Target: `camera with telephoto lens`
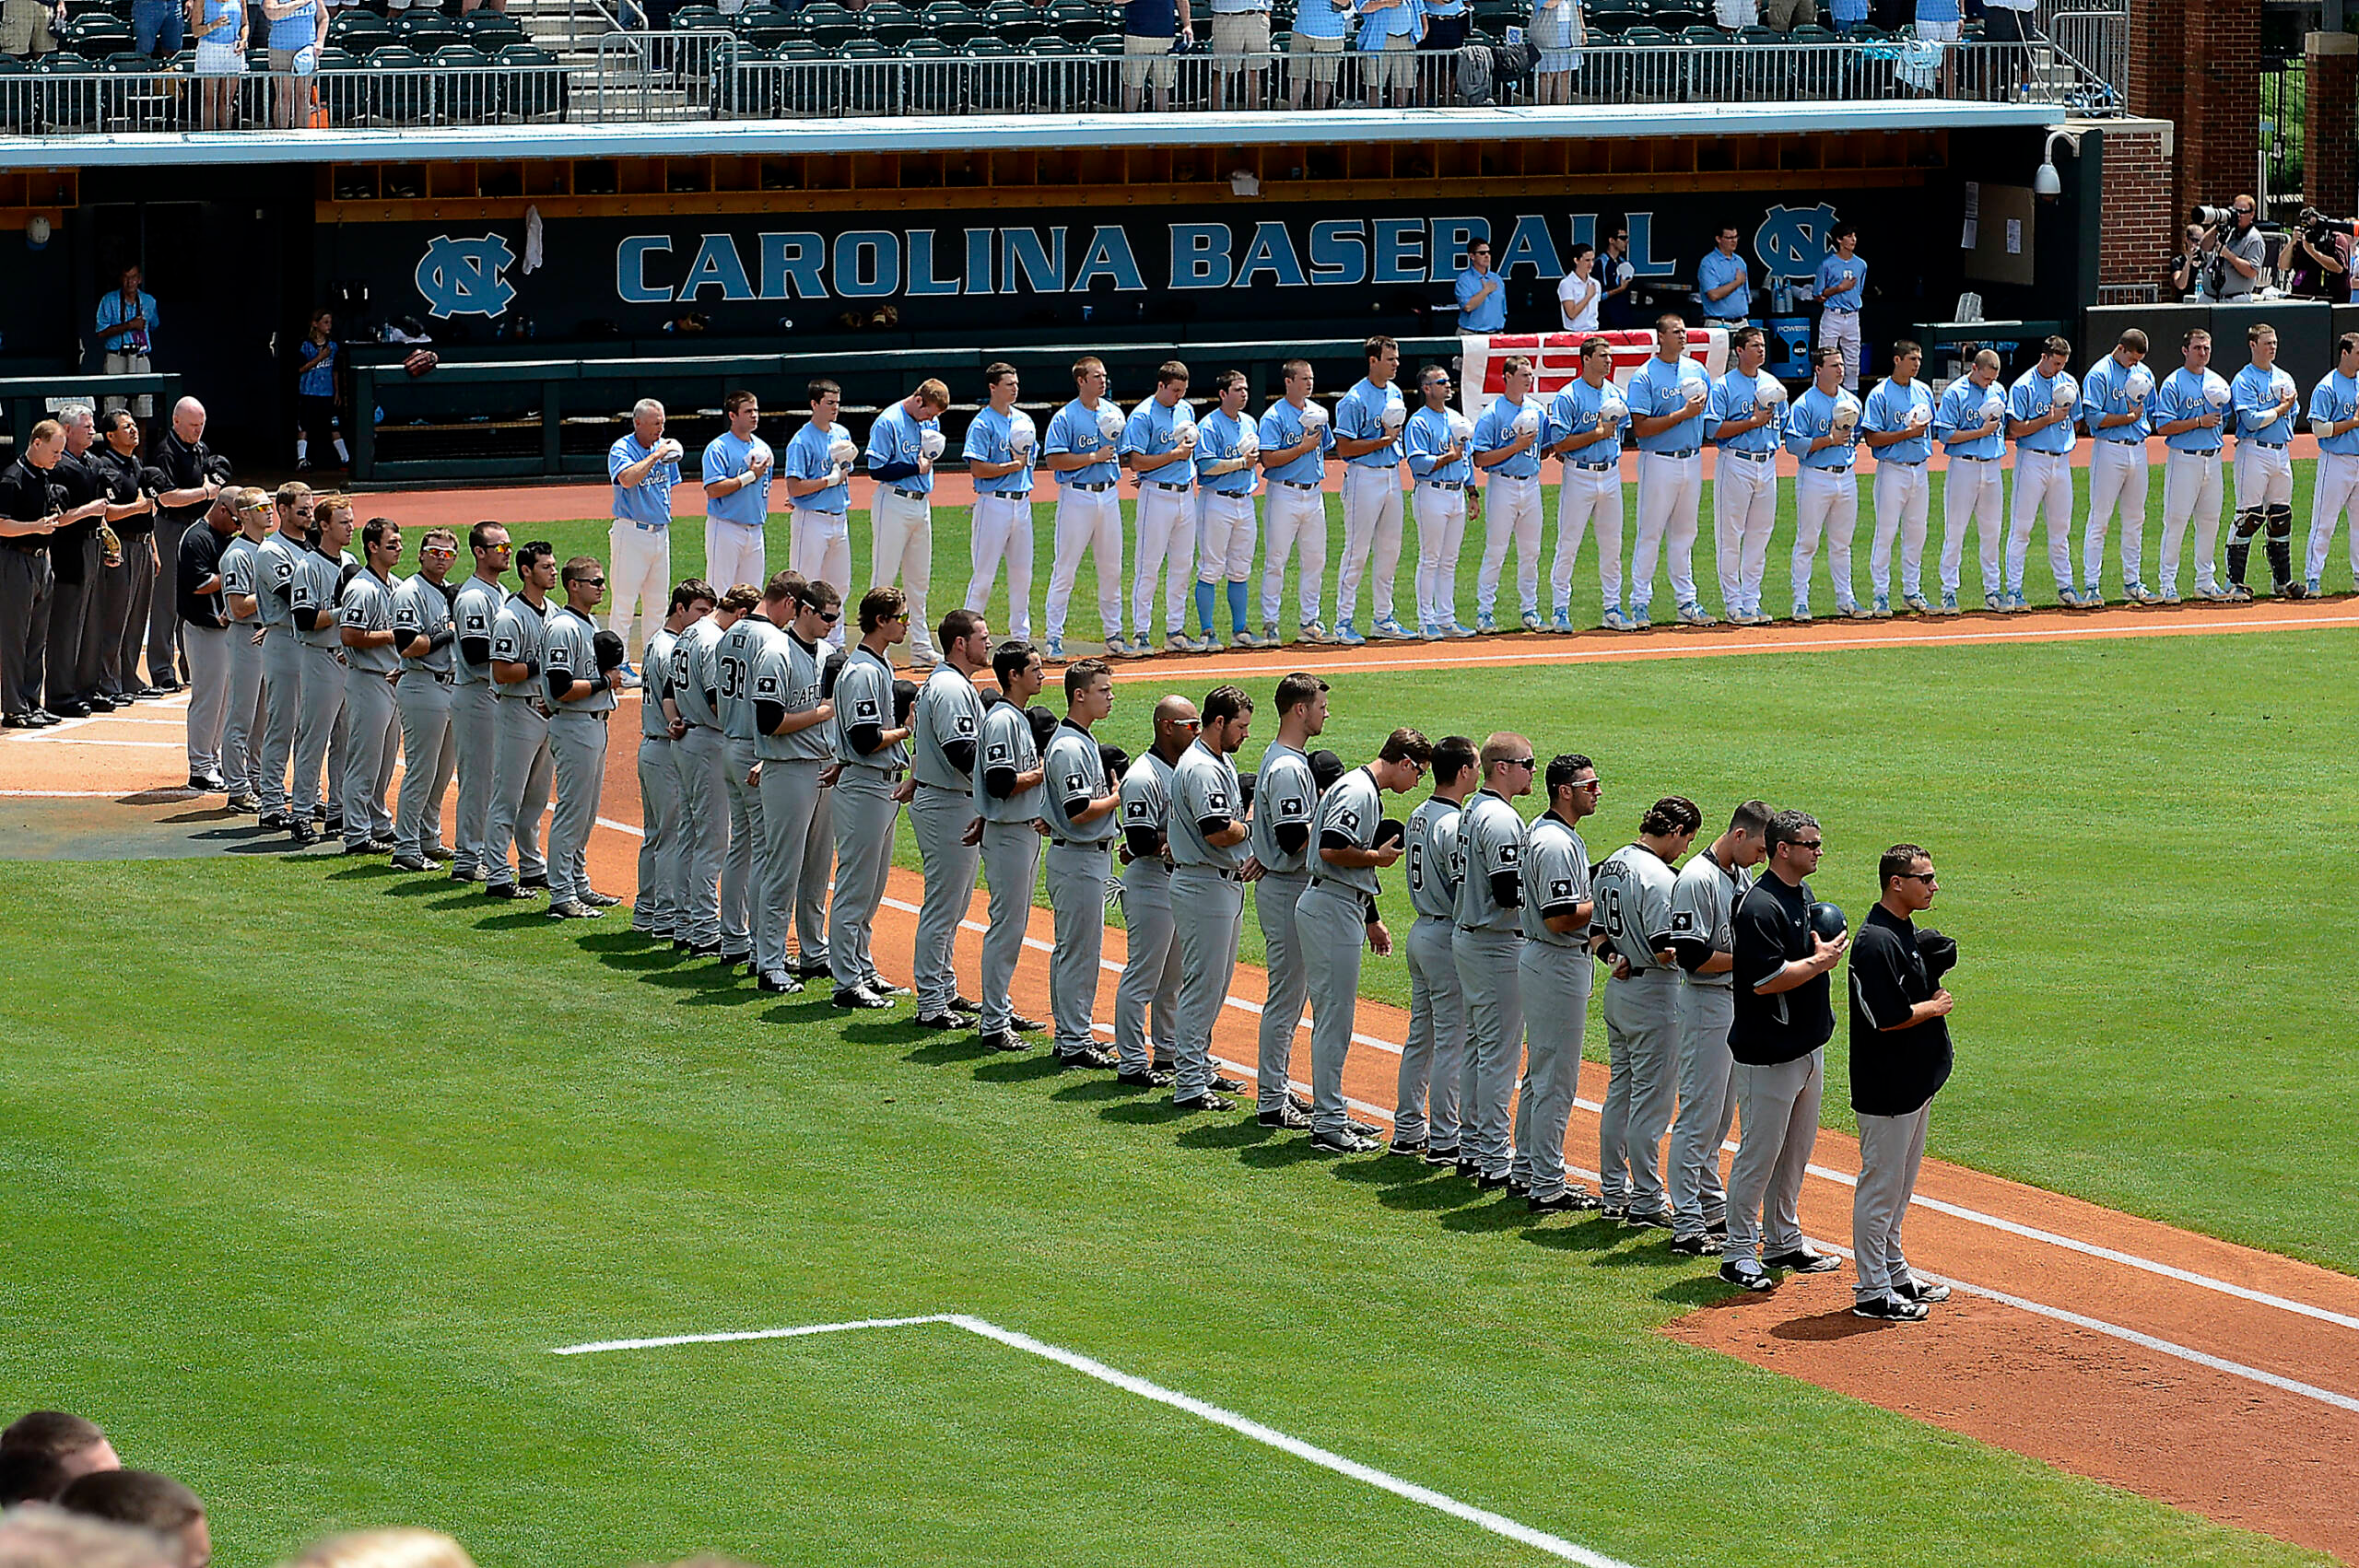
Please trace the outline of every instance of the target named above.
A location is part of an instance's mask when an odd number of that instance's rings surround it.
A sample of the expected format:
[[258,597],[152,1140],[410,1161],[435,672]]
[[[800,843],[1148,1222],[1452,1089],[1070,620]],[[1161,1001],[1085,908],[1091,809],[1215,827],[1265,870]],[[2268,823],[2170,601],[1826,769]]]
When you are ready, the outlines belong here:
[[2232,207],[2197,205],[2190,207],[2188,222],[2206,228],[2223,228],[2232,226],[2236,216]]
[[2299,219],[2305,242],[2315,249],[2324,250],[2338,237],[2352,237],[2359,233],[2359,220],[2335,217],[2306,205],[2301,209]]

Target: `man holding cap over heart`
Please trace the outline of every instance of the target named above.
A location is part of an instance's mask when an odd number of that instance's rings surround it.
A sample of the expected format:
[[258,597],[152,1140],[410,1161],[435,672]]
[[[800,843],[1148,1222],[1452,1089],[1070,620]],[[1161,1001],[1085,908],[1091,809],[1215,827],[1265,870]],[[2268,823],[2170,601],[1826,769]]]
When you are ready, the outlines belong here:
[[932,563],[931,500],[934,464],[945,449],[939,417],[951,404],[947,388],[940,380],[928,379],[909,396],[885,410],[873,424],[866,454],[871,475],[878,483],[872,500],[872,582],[879,587],[898,581],[906,593],[912,664],[929,669],[940,660],[929,633],[926,603]]

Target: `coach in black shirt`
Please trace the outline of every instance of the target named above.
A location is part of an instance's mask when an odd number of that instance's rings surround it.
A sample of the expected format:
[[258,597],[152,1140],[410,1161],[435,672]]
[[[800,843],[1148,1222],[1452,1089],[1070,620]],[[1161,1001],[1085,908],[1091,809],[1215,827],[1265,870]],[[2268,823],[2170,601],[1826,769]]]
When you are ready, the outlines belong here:
[[60,720],[41,707],[53,582],[48,544],[57,526],[61,509],[52,474],[65,446],[62,428],[55,421],[42,420],[30,430],[23,453],[0,473],[0,724],[15,729],[44,728]]
[[1878,869],[1883,896],[1864,920],[1852,947],[1849,963],[1852,1104],[1859,1119],[1861,1164],[1854,1199],[1854,1251],[1859,1274],[1854,1310],[1859,1316],[1895,1321],[1920,1320],[1931,1304],[1948,1298],[1948,1288],[1912,1274],[1901,1251],[1900,1233],[1924,1151],[1931,1100],[1949,1077],[1954,1058],[1946,1023],[1953,1000],[1939,980],[1956,961],[1956,943],[1937,931],[1916,928],[1912,916],[1931,907],[1938,886],[1931,858],[1920,845],[1900,843],[1884,851]]
[[[202,520],[227,479],[226,467],[202,439],[206,420],[205,406],[194,398],[183,396],[174,407],[170,427],[157,443],[152,460],[163,477],[155,537],[159,570],[167,575],[174,569],[180,539],[187,528]],[[153,599],[147,642],[147,663],[150,684],[165,691],[179,690],[178,625],[169,575]]]
[[107,484],[111,501],[107,518],[122,542],[123,562],[115,567],[102,565],[96,603],[99,629],[101,693],[119,702],[163,694],[139,679],[139,657],[148,632],[151,604],[159,568],[153,544],[157,513],[154,494],[164,484],[160,474],[141,462],[139,427],[128,410],[114,410],[99,415],[100,441],[84,459]]
[[108,509],[109,483],[88,455],[97,440],[92,411],[87,404],[70,404],[60,411],[59,421],[65,434],[65,448],[51,475],[63,495],[64,515],[50,545],[53,586],[46,661],[47,710],[65,718],[86,717],[95,711],[111,711],[115,705],[100,692],[98,623],[94,613],[100,571],[100,526]]
[[1833,1031],[1829,976],[1848,941],[1819,938],[1811,928],[1812,894],[1805,876],[1817,866],[1824,842],[1816,818],[1797,810],[1774,814],[1765,835],[1769,858],[1732,917],[1734,1010],[1729,1045],[1735,1063],[1731,1079],[1740,1113],[1740,1144],[1728,1184],[1728,1231],[1719,1269],[1722,1280],[1751,1291],[1771,1290],[1776,1282],[1768,1268],[1819,1273],[1839,1267],[1839,1258],[1809,1249],[1799,1228],[1799,1194],[1814,1143],[1823,1092],[1823,1050]]

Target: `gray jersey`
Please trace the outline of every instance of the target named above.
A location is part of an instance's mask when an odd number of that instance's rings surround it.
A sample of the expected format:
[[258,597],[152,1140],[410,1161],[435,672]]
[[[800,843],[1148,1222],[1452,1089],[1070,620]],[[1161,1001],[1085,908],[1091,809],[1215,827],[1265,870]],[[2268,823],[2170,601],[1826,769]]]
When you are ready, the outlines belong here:
[[1275,833],[1283,825],[1299,825],[1309,832],[1319,806],[1319,794],[1305,755],[1274,741],[1264,752],[1258,769],[1253,818],[1248,846],[1266,872],[1287,875],[1319,872],[1320,866],[1310,858],[1316,835],[1307,838],[1301,850],[1290,853],[1280,848]]
[[1574,914],[1592,897],[1588,851],[1577,831],[1551,812],[1533,822],[1527,832],[1523,864],[1524,895],[1522,930],[1527,939],[1571,948],[1586,948],[1590,932],[1585,922],[1562,934],[1548,930],[1544,920]]
[[[452,626],[452,608],[444,590],[420,574],[405,579],[393,591],[393,626],[397,634],[395,650],[406,649],[419,636],[431,639]],[[437,676],[452,673],[453,643],[446,638],[441,646],[431,648],[422,659],[411,659],[405,653],[401,654],[405,672],[422,671]]]
[[480,664],[469,661],[464,644],[478,639],[488,645],[509,594],[499,583],[471,575],[461,586],[452,607],[458,638],[454,645],[455,685],[487,685],[490,679],[487,659]]
[[[790,630],[767,640],[754,669],[754,688],[757,718],[769,704],[776,703],[787,715],[811,712],[821,704],[820,688],[826,650],[801,642]],[[766,731],[757,739],[757,752],[761,758],[786,761],[827,762],[832,755],[830,725],[821,720],[783,735]]]
[[711,615],[706,615],[684,629],[676,638],[672,651],[671,690],[675,708],[693,725],[719,731],[722,724],[712,698],[718,696],[711,654],[724,630]]
[[1178,865],[1200,865],[1232,871],[1240,869],[1249,852],[1243,842],[1222,848],[1207,843],[1201,825],[1206,819],[1235,820],[1239,805],[1238,778],[1232,761],[1207,749],[1200,740],[1191,745],[1175,766],[1169,787],[1167,834],[1172,858]]
[[1403,869],[1413,905],[1419,915],[1447,920],[1453,919],[1459,876],[1458,855],[1459,803],[1436,795],[1414,809],[1405,826]]
[[672,653],[677,635],[659,626],[648,634],[641,665],[643,683],[641,695],[642,737],[669,740],[670,730],[662,701],[670,689]]
[[834,694],[836,757],[846,765],[896,774],[910,765],[910,753],[905,741],[863,755],[851,741],[851,731],[871,725],[885,732],[895,729],[893,672],[889,662],[862,644],[853,646],[839,675]]
[[1371,848],[1381,818],[1381,794],[1368,769],[1363,766],[1347,772],[1320,798],[1312,831],[1309,863],[1312,874],[1324,883],[1338,883],[1373,898],[1381,889],[1375,867],[1341,867],[1325,860],[1319,852],[1325,848]]
[[1458,849],[1459,883],[1453,916],[1460,928],[1517,933],[1521,928],[1520,907],[1501,905],[1495,896],[1494,875],[1511,872],[1520,876],[1523,822],[1507,800],[1487,790],[1479,790],[1467,800],[1458,817]]
[[1169,868],[1159,854],[1142,853],[1134,835],[1164,836],[1167,832],[1173,766],[1151,748],[1129,768],[1120,788],[1120,803],[1117,813],[1123,837],[1132,841],[1133,858],[1122,872],[1126,885],[1136,887],[1168,885]]
[[[381,632],[393,630],[394,593],[391,584],[366,569],[355,575],[344,590],[336,609],[339,630]],[[349,669],[377,675],[392,675],[399,671],[402,661],[393,643],[346,649],[346,662]]]
[[1671,947],[1672,902],[1676,878],[1672,868],[1651,849],[1634,844],[1614,851],[1596,871],[1592,930],[1603,932],[1635,972],[1676,968],[1676,964],[1661,961],[1654,954]]
[[992,796],[985,786],[986,777],[994,770],[1012,770],[1019,776],[1040,767],[1040,757],[1027,711],[1010,700],[995,704],[984,716],[972,792],[978,814],[990,823],[1027,823],[1040,817],[1043,789],[1038,784],[1017,790],[1003,799]]
[[274,534],[264,539],[256,548],[256,595],[258,602],[257,618],[266,626],[291,626],[290,601],[295,575],[301,561],[315,553]]
[[[1674,943],[1699,942],[1715,951],[1733,953],[1731,919],[1735,907],[1752,884],[1754,873],[1743,868],[1723,869],[1708,851],[1693,856],[1676,877],[1672,897],[1670,931]],[[1688,983],[1727,989],[1732,988],[1732,970],[1711,975],[1685,974]]]
[[550,690],[559,689],[573,681],[590,682],[593,689],[585,696],[569,700],[551,699],[556,711],[604,714],[616,708],[616,701],[612,686],[597,669],[594,639],[596,628],[589,619],[569,605],[553,614],[546,622],[544,652],[544,673]]
[[[529,668],[540,665],[548,611],[521,595],[511,596],[494,623],[490,655],[494,661],[526,664]],[[509,684],[494,683],[499,697],[523,700],[537,699],[546,701],[547,688],[538,673],[530,673],[524,681]]]
[[288,591],[289,616],[309,611],[316,617],[312,628],[303,629],[299,619],[295,622],[299,638],[309,646],[337,649],[342,647],[337,610],[340,595],[341,561],[314,551],[305,551],[296,559]]
[[242,595],[259,599],[258,588],[261,542],[248,539],[241,533],[233,537],[224,548],[219,564],[225,606],[229,606],[234,617],[234,608],[228,603],[232,596]]
[[720,635],[713,647],[712,659],[717,713],[722,731],[732,741],[752,743],[758,737],[754,710],[753,669],[770,638],[780,634],[775,625],[757,613],[748,613]]
[[923,786],[963,791],[969,790],[974,783],[968,768],[958,766],[949,754],[953,747],[964,752],[971,764],[977,758],[983,721],[983,706],[972,679],[945,659],[938,663],[921,687],[911,711],[912,736],[910,744],[913,778]]
[[1119,813],[1106,813],[1086,823],[1075,823],[1074,813],[1109,792],[1099,746],[1090,733],[1067,720],[1059,725],[1042,759],[1046,776],[1039,815],[1048,824],[1054,838],[1072,843],[1108,844],[1120,831]]

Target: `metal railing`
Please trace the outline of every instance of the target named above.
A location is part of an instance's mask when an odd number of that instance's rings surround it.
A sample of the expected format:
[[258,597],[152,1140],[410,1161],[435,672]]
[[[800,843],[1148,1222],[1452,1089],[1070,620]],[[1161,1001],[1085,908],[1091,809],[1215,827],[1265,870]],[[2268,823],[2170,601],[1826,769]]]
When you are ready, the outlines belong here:
[[1571,71],[1465,81],[1460,54],[1448,53],[1130,56],[1069,51],[930,53],[921,45],[878,59],[769,59],[719,31],[604,34],[590,67],[499,63],[327,68],[306,77],[255,72],[218,77],[75,64],[0,75],[0,132],[68,137],[146,130],[288,130],[353,126],[412,127],[549,121],[652,123],[719,120],[1036,114],[1132,111],[1161,86],[1173,113],[1262,107],[1460,107],[1483,100],[1521,104],[1947,101],[2032,104],[2081,113],[2118,112],[2118,98],[2063,50],[2047,44],[1934,43],[1905,40],[1791,44],[1590,43]]
[[2126,103],[2129,93],[2130,56],[2130,21],[2127,0],[2043,0],[2035,22],[2038,30],[2095,79],[2110,88],[2116,99]]

